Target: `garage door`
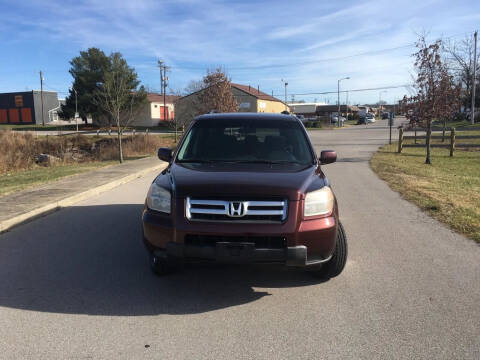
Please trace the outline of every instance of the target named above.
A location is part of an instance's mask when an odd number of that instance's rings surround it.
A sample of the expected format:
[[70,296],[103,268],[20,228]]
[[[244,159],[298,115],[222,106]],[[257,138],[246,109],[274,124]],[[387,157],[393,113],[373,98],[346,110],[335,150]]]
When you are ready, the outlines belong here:
[[21,111],[21,119],[23,123],[32,123],[32,113],[30,108],[22,108]]
[[8,121],[7,114],[7,110],[5,109],[0,109],[0,123],[7,123]]
[[12,123],[19,123],[20,121],[19,117],[19,113],[18,109],[14,108],[10,108],[12,109],[9,109],[9,122]]

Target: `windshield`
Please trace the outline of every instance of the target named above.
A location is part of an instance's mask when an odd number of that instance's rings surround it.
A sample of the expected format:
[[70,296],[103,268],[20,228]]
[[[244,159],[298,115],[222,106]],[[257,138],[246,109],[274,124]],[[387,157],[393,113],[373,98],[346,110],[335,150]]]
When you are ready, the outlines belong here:
[[190,130],[178,153],[177,162],[240,162],[263,163],[295,163],[308,164],[313,163],[313,157],[305,134],[300,124],[293,121],[251,120],[199,120]]

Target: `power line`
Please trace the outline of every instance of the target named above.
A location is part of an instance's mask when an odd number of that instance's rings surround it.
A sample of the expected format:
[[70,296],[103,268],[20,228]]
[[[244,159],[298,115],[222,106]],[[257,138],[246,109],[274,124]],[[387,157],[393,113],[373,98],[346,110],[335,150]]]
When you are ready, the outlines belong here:
[[[416,42],[411,43],[395,47],[387,48],[376,50],[367,51],[349,55],[337,57],[326,58],[292,63],[275,64],[246,66],[230,67],[229,66],[228,71],[243,70],[265,69],[274,68],[281,68],[302,65],[307,65],[319,63],[323,62],[336,61],[348,59],[361,56],[378,54],[380,53],[393,51],[405,48],[416,47]],[[179,69],[192,70],[203,70],[207,67],[203,66],[190,66],[186,65],[184,66],[172,66],[171,68]],[[450,36],[443,36],[442,39],[451,39],[459,36],[471,34],[474,32],[472,31],[455,34]]]
[[[389,89],[402,88],[410,87],[413,85],[411,84],[406,84],[402,85],[388,86],[371,88],[355,89],[351,89],[341,90],[340,93],[353,92],[373,91]],[[300,96],[315,95],[337,94],[338,91],[326,91],[322,92],[316,92],[300,93],[296,93],[290,95]],[[273,96],[282,96],[277,94],[276,94]]]
[[[342,60],[360,56],[376,54],[383,52],[391,51],[399,49],[404,48],[415,46],[415,44],[410,44],[392,48],[390,48],[377,50],[365,52],[339,57],[326,58],[306,61],[293,63],[283,64],[273,64],[252,66],[230,67],[229,66],[228,71],[241,70],[265,69],[274,68],[278,68],[289,67],[293,66],[315,64],[321,62],[325,62]],[[173,66],[171,67],[176,69],[195,70],[201,70],[205,69],[205,66],[196,66],[192,67],[186,66]]]

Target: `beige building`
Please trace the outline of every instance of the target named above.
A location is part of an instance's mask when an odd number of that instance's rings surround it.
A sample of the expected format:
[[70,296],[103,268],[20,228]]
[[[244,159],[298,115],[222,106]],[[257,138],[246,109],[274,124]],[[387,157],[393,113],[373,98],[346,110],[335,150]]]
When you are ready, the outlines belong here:
[[[261,91],[257,88],[246,85],[232,83],[232,93],[238,104],[239,108],[239,112],[255,112],[276,113],[280,113],[285,110],[289,111],[289,107],[285,105],[285,103],[278,99]],[[199,101],[199,94],[203,91],[201,90],[178,99],[175,105],[175,109],[178,125],[188,124],[194,117],[198,115]]]
[[240,112],[257,112],[276,113],[280,113],[285,110],[289,111],[289,107],[285,105],[285,103],[278,99],[259,90],[259,88],[255,88],[250,86],[232,83],[232,92],[238,103]]

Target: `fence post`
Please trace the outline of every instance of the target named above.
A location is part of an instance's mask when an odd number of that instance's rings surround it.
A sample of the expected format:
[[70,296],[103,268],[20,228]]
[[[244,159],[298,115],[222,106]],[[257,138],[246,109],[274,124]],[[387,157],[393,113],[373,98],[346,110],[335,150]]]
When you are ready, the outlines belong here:
[[402,152],[403,144],[403,129],[402,126],[399,130],[399,134],[398,149],[398,153],[401,153]]
[[453,157],[454,153],[455,145],[455,128],[453,128],[451,129],[451,133],[450,150],[450,157]]

